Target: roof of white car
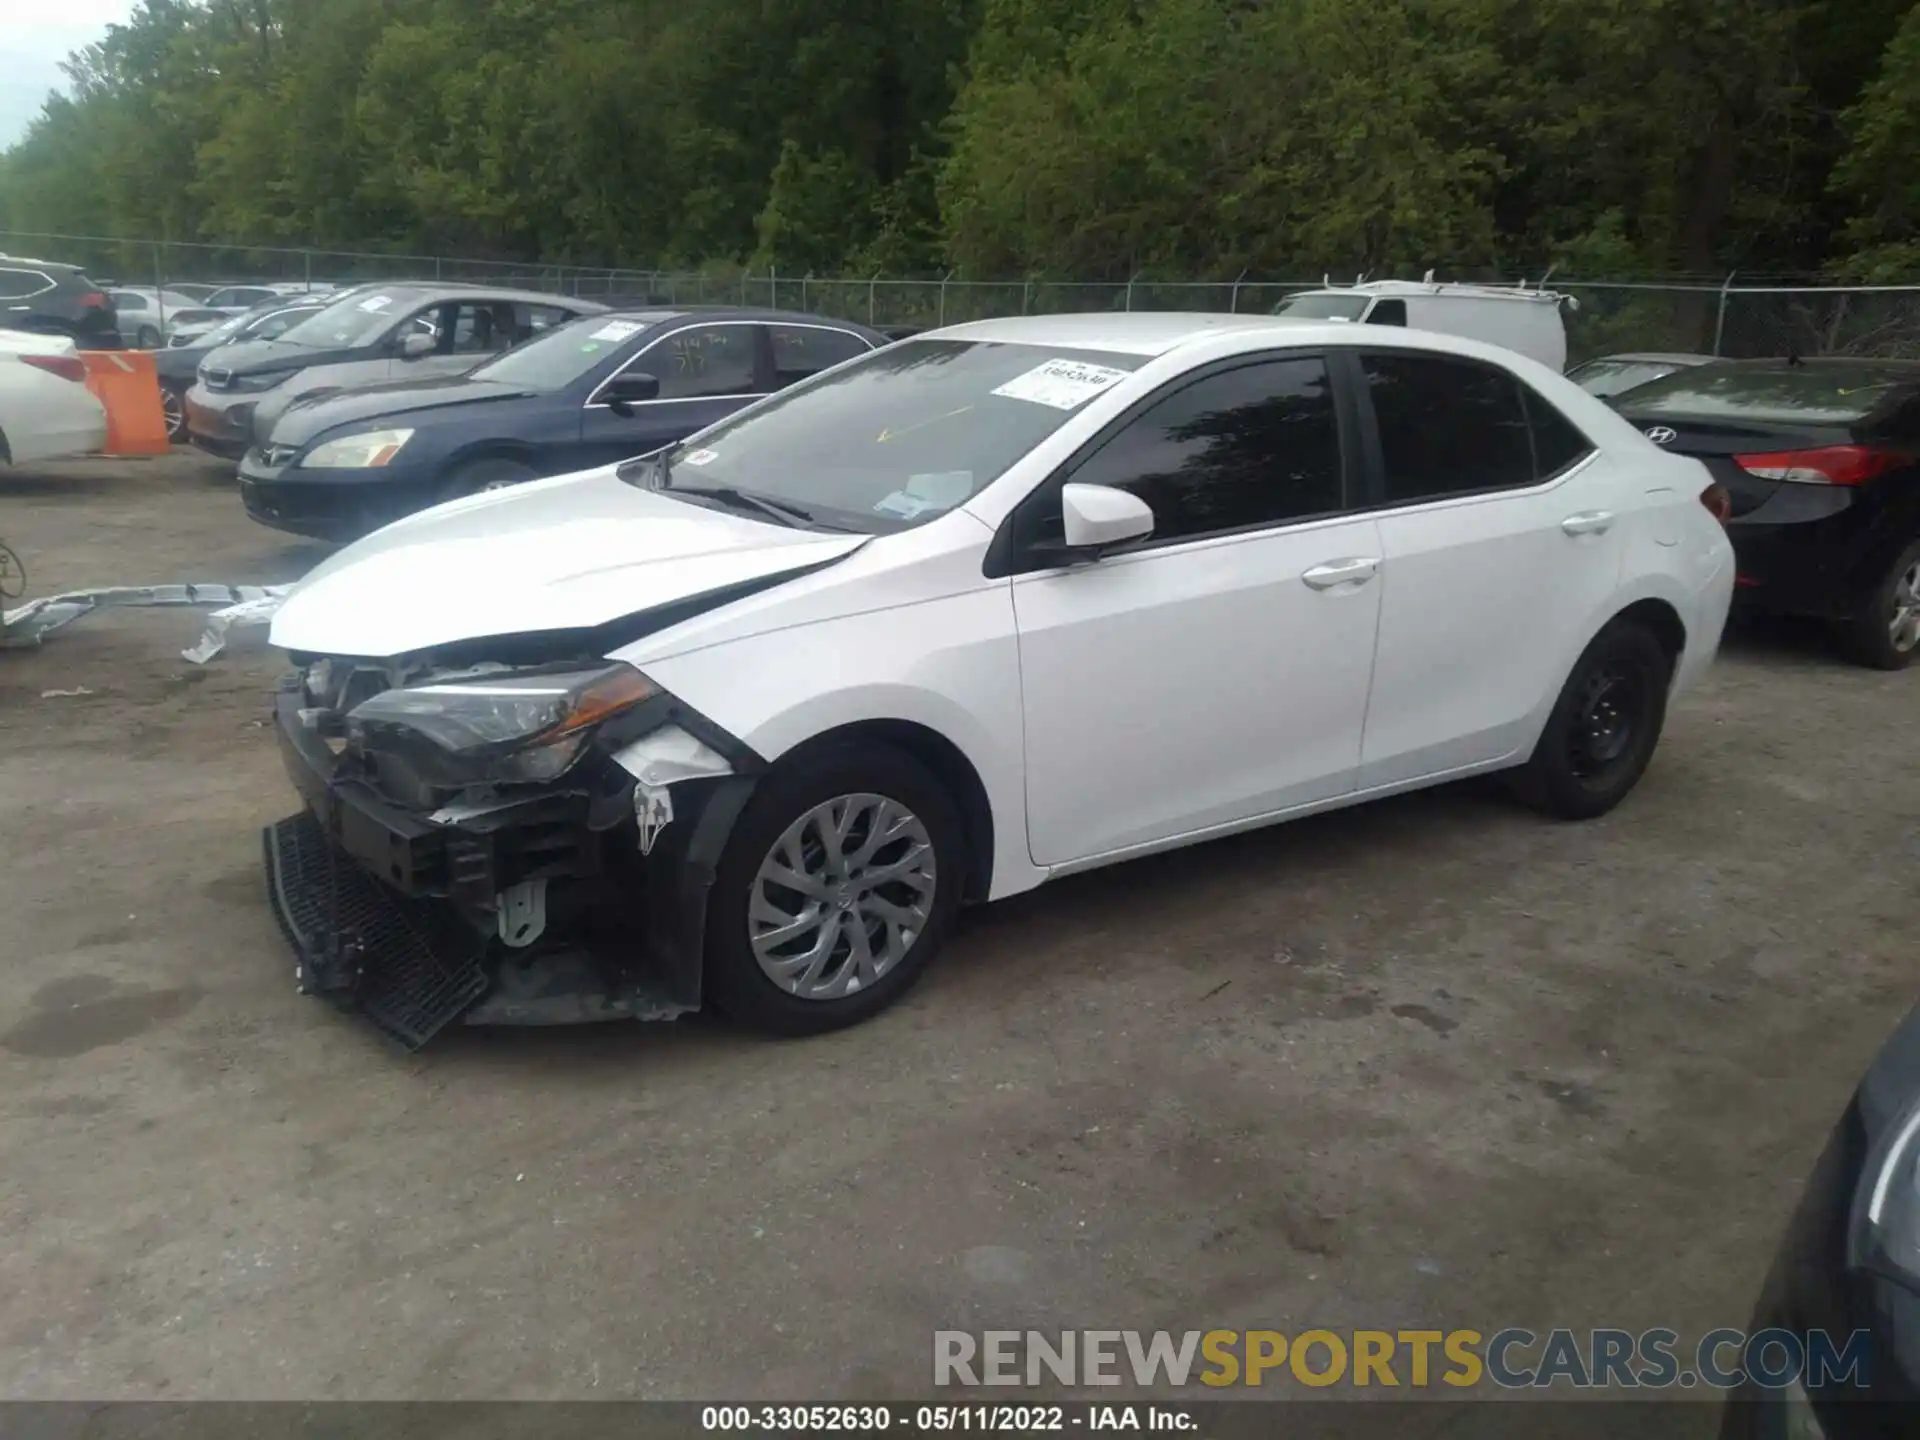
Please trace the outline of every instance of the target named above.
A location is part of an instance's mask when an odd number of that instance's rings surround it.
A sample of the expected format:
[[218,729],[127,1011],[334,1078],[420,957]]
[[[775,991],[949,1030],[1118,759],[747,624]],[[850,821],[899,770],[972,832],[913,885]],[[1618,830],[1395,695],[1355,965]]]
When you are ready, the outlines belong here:
[[1450,296],[1502,301],[1559,302],[1563,297],[1557,292],[1543,289],[1456,282],[1381,280],[1362,282],[1347,286],[1333,285],[1295,292],[1286,298],[1291,299],[1301,295],[1354,295],[1366,297],[1399,296]]
[[935,338],[1077,348],[1147,356],[1161,355],[1193,340],[1238,330],[1269,329],[1297,332],[1303,322],[1261,316],[1176,312],[1100,312],[1018,317],[971,322],[929,332],[915,339]]

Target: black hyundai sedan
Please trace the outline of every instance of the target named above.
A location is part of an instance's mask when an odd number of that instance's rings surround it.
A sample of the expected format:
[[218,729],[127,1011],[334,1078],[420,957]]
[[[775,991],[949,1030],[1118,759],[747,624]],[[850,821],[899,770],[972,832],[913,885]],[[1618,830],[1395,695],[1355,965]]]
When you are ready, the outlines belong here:
[[556,327],[458,377],[377,385],[293,405],[240,461],[241,492],[249,515],[268,526],[322,539],[348,540],[427,506],[482,491],[618,461],[675,443],[768,393],[886,343],[883,336],[854,323],[780,311],[637,309],[599,314]]
[[1869,359],[1783,359],[1724,363],[1679,371],[1618,396],[1617,408],[1659,445],[1701,459],[1728,493],[1728,529],[1737,561],[1736,604],[1744,609],[1816,617],[1830,622],[1845,651],[1863,664],[1891,670],[1909,665],[1920,645],[1920,363]]
[[1775,1255],[1749,1327],[1749,1334],[1820,1335],[1845,1363],[1815,1366],[1788,1352],[1777,1384],[1747,1383],[1723,1412],[1722,1440],[1863,1440],[1920,1434],[1920,1009],[1909,1014],[1874,1060],[1832,1131]]

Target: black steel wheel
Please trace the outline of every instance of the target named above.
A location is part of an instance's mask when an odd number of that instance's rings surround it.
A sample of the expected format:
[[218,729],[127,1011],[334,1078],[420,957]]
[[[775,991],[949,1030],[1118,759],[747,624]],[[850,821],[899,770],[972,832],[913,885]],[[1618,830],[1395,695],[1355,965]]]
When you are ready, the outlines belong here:
[[1616,620],[1603,629],[1576,662],[1530,758],[1515,778],[1522,797],[1546,813],[1569,819],[1593,818],[1611,810],[1634,788],[1649,763],[1663,727],[1674,658],[1651,629],[1635,620]]

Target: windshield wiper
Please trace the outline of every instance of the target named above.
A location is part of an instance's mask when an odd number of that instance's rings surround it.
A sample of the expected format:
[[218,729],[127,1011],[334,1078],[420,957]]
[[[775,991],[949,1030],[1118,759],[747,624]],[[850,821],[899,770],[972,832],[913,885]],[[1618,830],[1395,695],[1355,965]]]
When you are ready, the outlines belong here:
[[671,495],[716,499],[739,508],[751,509],[773,518],[790,528],[798,526],[813,526],[818,523],[810,512],[801,507],[728,486],[665,485],[664,460],[661,490]]

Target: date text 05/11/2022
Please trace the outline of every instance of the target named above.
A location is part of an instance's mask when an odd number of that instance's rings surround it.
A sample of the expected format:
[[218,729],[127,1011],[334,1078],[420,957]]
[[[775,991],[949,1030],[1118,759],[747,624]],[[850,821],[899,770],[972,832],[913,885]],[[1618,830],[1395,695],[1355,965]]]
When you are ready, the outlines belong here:
[[845,1434],[981,1432],[1023,1434],[1036,1432],[1117,1431],[1192,1432],[1199,1424],[1191,1412],[1178,1407],[1146,1404],[1038,1405],[826,1405],[717,1405],[701,1407],[701,1429],[708,1432],[777,1433],[808,1431]]

